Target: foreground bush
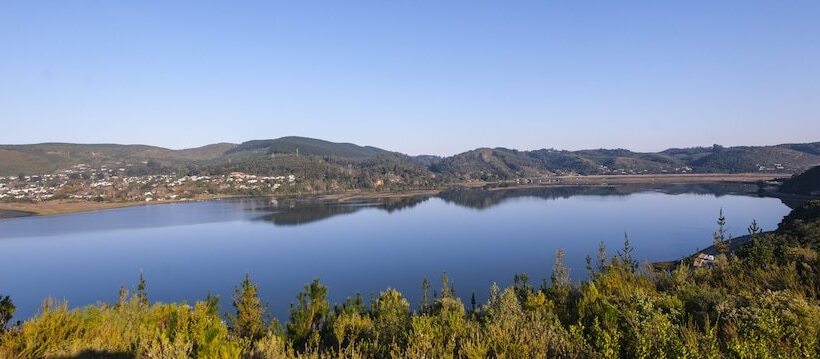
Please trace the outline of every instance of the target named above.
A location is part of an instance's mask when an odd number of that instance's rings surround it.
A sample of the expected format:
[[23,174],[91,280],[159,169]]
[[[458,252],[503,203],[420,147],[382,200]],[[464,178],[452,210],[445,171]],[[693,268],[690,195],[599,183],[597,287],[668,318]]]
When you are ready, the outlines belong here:
[[588,280],[576,285],[570,282],[560,251],[550,281],[536,288],[529,283],[527,275],[516,275],[513,286],[503,289],[493,286],[487,303],[466,307],[454,293],[445,275],[440,288],[432,298],[426,295],[429,285],[424,285],[426,299],[415,310],[397,290],[388,289],[366,304],[359,295],[333,306],[327,300],[327,288],[316,279],[295,297],[286,326],[266,319],[265,306],[259,299],[256,285],[247,277],[237,288],[232,300],[235,310],[227,323],[219,316],[217,298],[210,297],[193,305],[149,303],[143,279],[131,298],[122,289],[120,302],[69,310],[66,304],[46,301],[37,316],[0,334],[0,358],[78,358],[87,357],[164,358],[537,358],[815,358],[820,356],[820,308],[818,294],[820,231],[820,202],[811,202],[789,214],[775,234],[756,234],[751,243],[734,254],[720,255],[712,268],[692,268],[686,259],[670,271],[639,270],[627,244],[611,259],[603,247],[595,265],[589,260]]

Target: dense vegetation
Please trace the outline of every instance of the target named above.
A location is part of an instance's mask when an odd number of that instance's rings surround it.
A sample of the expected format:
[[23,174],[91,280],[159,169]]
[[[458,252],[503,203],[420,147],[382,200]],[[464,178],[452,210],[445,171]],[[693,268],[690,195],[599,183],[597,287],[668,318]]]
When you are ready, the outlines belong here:
[[[431,294],[429,282],[423,282],[425,297],[415,309],[397,290],[387,289],[368,304],[358,295],[333,306],[327,299],[328,288],[315,279],[298,294],[284,326],[266,315],[266,306],[257,295],[257,286],[247,276],[237,287],[231,299],[234,309],[225,323],[218,312],[218,298],[209,297],[192,305],[150,303],[145,281],[141,279],[132,296],[121,288],[119,302],[69,310],[66,304],[46,300],[39,315],[9,329],[0,336],[0,356],[13,358],[54,357],[225,358],[351,357],[466,358],[596,357],[603,358],[815,358],[820,354],[820,200],[796,208],[771,234],[762,234],[752,225],[752,240],[735,253],[718,255],[713,265],[695,268],[687,258],[671,272],[639,267],[628,243],[612,257],[602,246],[596,258],[588,258],[588,279],[577,284],[570,281],[560,250],[550,278],[535,286],[524,273],[515,276],[513,285],[503,289],[492,286],[488,302],[464,304],[456,295],[447,277],[443,275],[440,288]],[[10,301],[6,300],[3,313],[14,312]],[[715,241],[725,240],[719,228]]]
[[820,142],[815,143],[752,147],[727,147],[717,146],[667,150],[656,153],[640,153],[622,149],[607,149],[572,151],[546,149],[523,151],[501,148],[482,148],[443,158],[432,156],[410,156],[374,147],[332,142],[302,137],[283,137],[277,139],[248,141],[238,145],[223,143],[193,149],[175,150],[139,145],[91,145],[67,144],[0,145],[0,176],[12,176],[20,174],[44,174],[82,163],[95,168],[100,166],[125,167],[130,175],[167,173],[200,174],[243,171],[255,174],[304,175],[306,180],[319,181],[314,187],[338,187],[366,188],[379,179],[384,180],[392,175],[402,177],[406,185],[410,176],[426,183],[435,178],[439,181],[470,180],[495,181],[560,174],[597,174],[719,172],[728,173],[765,171],[798,172],[820,163]]
[[780,192],[805,195],[811,195],[820,194],[820,166],[816,166],[800,174],[794,176],[784,181],[780,188]]
[[389,154],[392,152],[370,146],[360,146],[348,143],[335,143],[327,141],[302,137],[290,136],[269,140],[254,140],[245,142],[234,148],[226,152],[226,154],[240,153],[246,151],[253,151],[262,150],[270,154],[280,153],[283,154],[293,154],[298,153],[303,155],[328,156],[333,156],[351,158],[363,158]]
[[820,163],[820,143],[785,145],[755,147],[747,146],[726,148],[718,145],[683,149],[670,149],[656,153],[640,153],[622,149],[611,149],[568,151],[545,149],[530,151],[520,151],[502,148],[488,148],[478,149],[442,159],[431,166],[433,171],[463,179],[494,180],[507,180],[524,177],[532,177],[559,174],[571,174],[674,173],[694,172],[705,173],[726,173],[757,172],[761,170],[795,172]]
[[388,189],[392,190],[415,189],[433,187],[443,184],[443,179],[430,172],[423,166],[410,160],[407,156],[396,154],[385,154],[364,158],[353,158],[330,156],[283,154],[264,155],[256,154],[225,162],[209,165],[190,171],[191,174],[202,175],[225,175],[234,172],[241,172],[264,176],[272,176],[291,173],[299,179],[297,184],[291,188],[283,188],[279,191],[288,191],[298,193],[327,192],[354,189]]
[[68,169],[77,164],[85,164],[92,167],[107,166],[112,168],[123,167],[127,164],[137,167],[145,167],[150,162],[157,163],[151,170],[145,172],[162,173],[159,168],[183,168],[187,165],[192,165],[220,157],[223,153],[237,145],[224,143],[214,144],[196,148],[180,150],[172,150],[153,146],[139,145],[95,144],[44,143],[31,145],[0,145],[0,176],[15,176],[19,174],[36,175],[41,175],[64,169]]

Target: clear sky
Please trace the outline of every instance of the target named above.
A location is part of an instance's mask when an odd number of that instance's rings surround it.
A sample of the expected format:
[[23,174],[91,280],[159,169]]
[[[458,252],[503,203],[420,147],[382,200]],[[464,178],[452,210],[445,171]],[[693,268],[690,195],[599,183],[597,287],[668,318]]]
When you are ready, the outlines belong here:
[[574,149],[619,147],[645,151],[719,143],[725,145],[820,141],[820,1],[401,1],[224,1],[5,1],[0,2],[0,143],[73,142],[141,143],[177,148],[295,135],[378,146],[411,154],[453,154],[477,147],[546,148]]

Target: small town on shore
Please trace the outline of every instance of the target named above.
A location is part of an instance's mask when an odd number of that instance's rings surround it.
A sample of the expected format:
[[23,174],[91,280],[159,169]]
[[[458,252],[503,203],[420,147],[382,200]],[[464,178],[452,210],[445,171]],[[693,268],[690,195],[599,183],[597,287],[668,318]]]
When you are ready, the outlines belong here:
[[[35,175],[0,176],[0,203],[34,203],[59,200],[101,202],[147,202],[188,200],[218,195],[267,195],[290,194],[300,180],[295,174],[265,176],[233,171],[223,175],[193,175],[176,173],[140,175],[129,174],[129,164],[121,163],[122,167],[102,166],[95,168],[86,164],[77,164],[68,169],[59,170],[49,174]],[[641,177],[664,176],[733,176],[728,174],[699,174],[690,167],[681,167],[654,173],[638,170],[611,169],[602,166],[599,177],[567,173],[546,178],[518,178],[504,183],[545,185],[566,184],[607,184],[605,179],[622,178],[632,178],[639,182]],[[750,175],[768,175],[768,177],[753,177],[743,180],[747,182],[775,177],[783,169],[780,164],[769,166],[758,165],[758,173]],[[372,185],[377,189],[386,182],[377,178]]]
[[52,200],[114,201],[140,201],[149,202],[154,201],[191,199],[201,195],[224,194],[237,194],[274,193],[283,186],[291,185],[296,182],[296,176],[291,174],[276,176],[260,176],[239,172],[233,172],[226,175],[206,176],[167,174],[136,176],[127,176],[125,167],[115,168],[102,167],[94,169],[84,164],[78,164],[67,170],[61,170],[51,174],[37,175],[24,175],[0,177],[0,202],[36,202]]

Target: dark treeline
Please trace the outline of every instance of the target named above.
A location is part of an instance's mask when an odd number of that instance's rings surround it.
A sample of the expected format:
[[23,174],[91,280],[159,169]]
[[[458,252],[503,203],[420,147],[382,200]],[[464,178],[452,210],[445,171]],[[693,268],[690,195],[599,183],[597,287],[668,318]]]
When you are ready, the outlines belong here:
[[[387,289],[367,303],[359,294],[335,305],[327,300],[328,288],[316,279],[296,295],[286,323],[269,317],[266,304],[258,297],[258,287],[247,275],[230,299],[234,311],[223,316],[218,312],[219,298],[210,296],[191,305],[150,303],[150,287],[142,277],[132,294],[122,287],[119,302],[69,310],[66,304],[46,300],[39,315],[10,327],[0,337],[0,358],[68,357],[183,358],[386,358],[523,358],[546,357],[589,358],[813,358],[820,356],[820,200],[806,203],[785,217],[775,232],[763,234],[753,223],[748,230],[753,239],[734,252],[728,250],[724,219],[719,220],[714,242],[721,251],[709,265],[693,266],[693,258],[685,258],[673,270],[660,270],[637,263],[627,239],[622,249],[610,254],[602,245],[597,256],[587,258],[587,280],[573,284],[563,263],[564,252],[559,251],[550,278],[534,284],[526,274],[515,275],[513,284],[506,288],[492,287],[486,303],[462,302],[445,274],[435,289],[425,279],[423,300],[414,308],[397,290]],[[9,298],[0,296],[0,325],[10,320],[14,306]]]
[[255,155],[237,158],[229,162],[222,162],[189,170],[188,174],[205,175],[224,175],[234,172],[242,172],[265,176],[293,174],[298,180],[295,185],[282,187],[278,192],[306,193],[361,189],[405,190],[437,187],[446,183],[444,179],[428,171],[423,165],[414,162],[407,156],[389,153],[365,158],[351,158],[336,156],[301,155],[285,154]]
[[816,166],[800,174],[794,176],[784,181],[779,190],[784,193],[788,193],[804,195],[820,195],[820,166]]

